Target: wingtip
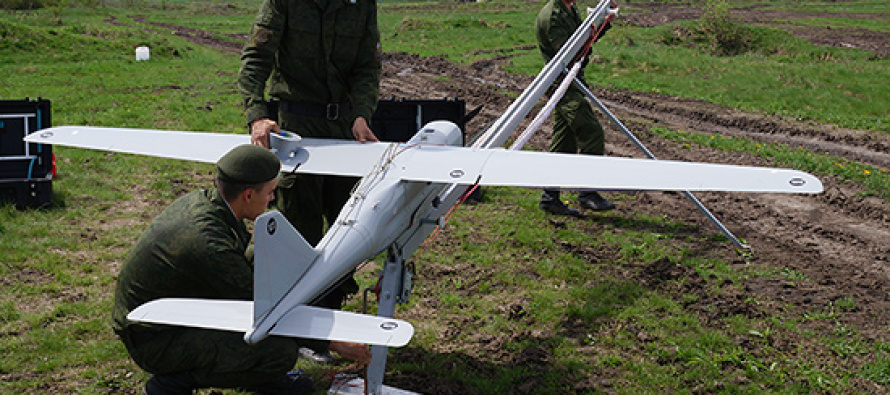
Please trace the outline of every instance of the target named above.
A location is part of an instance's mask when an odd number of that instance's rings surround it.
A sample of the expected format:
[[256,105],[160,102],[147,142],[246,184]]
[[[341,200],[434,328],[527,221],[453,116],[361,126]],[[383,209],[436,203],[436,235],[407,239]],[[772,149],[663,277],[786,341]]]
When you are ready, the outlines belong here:
[[[399,329],[399,333],[391,335],[385,346],[392,347],[401,347],[407,345],[413,337],[415,329],[411,323],[401,320],[393,320],[391,321],[386,321],[381,324],[381,329],[388,330]],[[393,328],[387,328],[386,325],[391,325]]]
[[802,172],[799,172],[799,174],[795,175],[789,179],[788,183],[792,186],[793,192],[800,193],[811,193],[816,194],[824,191],[824,187],[821,181],[816,177],[810,174]]

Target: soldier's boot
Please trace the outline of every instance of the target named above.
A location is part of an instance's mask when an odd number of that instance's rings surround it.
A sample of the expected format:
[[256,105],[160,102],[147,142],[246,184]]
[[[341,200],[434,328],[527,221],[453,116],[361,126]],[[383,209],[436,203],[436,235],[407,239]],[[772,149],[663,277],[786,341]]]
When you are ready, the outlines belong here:
[[560,192],[557,190],[544,190],[539,204],[539,208],[546,212],[556,215],[575,216],[577,217],[581,215],[579,211],[573,208],[567,206],[559,199]]
[[154,375],[146,382],[142,395],[192,395],[197,387],[197,385],[191,377],[184,373],[178,373],[174,374]]
[[579,194],[578,200],[580,206],[594,211],[607,211],[615,209],[615,204],[600,195],[596,191],[590,192],[583,192]]

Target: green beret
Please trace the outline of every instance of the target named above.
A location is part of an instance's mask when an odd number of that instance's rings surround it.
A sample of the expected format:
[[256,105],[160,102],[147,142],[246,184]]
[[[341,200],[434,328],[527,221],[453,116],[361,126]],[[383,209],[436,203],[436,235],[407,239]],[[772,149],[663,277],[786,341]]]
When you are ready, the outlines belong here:
[[273,179],[278,175],[281,165],[279,159],[267,149],[259,146],[251,145],[241,145],[231,150],[218,160],[217,165],[217,176],[221,181],[230,183],[251,185],[264,183]]

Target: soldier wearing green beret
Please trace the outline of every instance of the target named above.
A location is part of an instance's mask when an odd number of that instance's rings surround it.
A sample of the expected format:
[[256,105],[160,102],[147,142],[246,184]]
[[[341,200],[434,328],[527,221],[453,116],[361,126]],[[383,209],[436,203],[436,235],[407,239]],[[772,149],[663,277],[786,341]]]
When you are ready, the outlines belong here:
[[[550,152],[595,155],[603,155],[605,138],[603,129],[596,117],[593,110],[580,89],[572,85],[558,102],[554,112],[554,120],[553,135],[550,146]],[[538,14],[536,21],[537,38],[539,50],[546,61],[550,60],[583,22],[578,13],[574,0],[549,0]],[[560,190],[544,190],[538,207],[547,212],[560,215],[580,215],[579,211],[566,205],[560,201]],[[614,210],[614,204],[594,191],[578,193],[578,202],[582,207],[596,211]],[[578,74],[583,83],[584,67]],[[586,57],[583,61],[587,63]]]
[[253,220],[264,212],[274,197],[281,162],[268,150],[254,145],[242,145],[230,151],[217,162],[216,188],[191,192],[175,201],[155,218],[130,251],[122,267],[116,284],[112,325],[134,361],[153,375],[145,385],[145,394],[192,394],[194,389],[208,387],[240,388],[261,393],[295,393],[312,390],[312,380],[302,375],[286,375],[294,366],[302,340],[282,337],[270,337],[256,345],[245,344],[240,333],[129,322],[125,316],[135,308],[150,301],[162,298],[188,298],[253,300],[253,271],[251,257],[246,253],[251,236],[243,220]]
[[[269,133],[280,133],[282,129],[296,133],[303,137],[349,139],[365,142],[378,140],[368,125],[377,105],[382,56],[375,0],[263,0],[243,50],[238,82],[244,101],[247,122],[253,144],[269,148]],[[323,237],[326,226],[333,223],[348,199],[357,179],[350,177],[286,174],[281,177],[276,206],[310,244],[316,245]],[[350,275],[318,305],[338,309],[346,296],[359,288]],[[305,355],[318,361],[331,360],[326,350],[303,350]],[[266,91],[278,105],[276,110],[270,106],[265,95]]]

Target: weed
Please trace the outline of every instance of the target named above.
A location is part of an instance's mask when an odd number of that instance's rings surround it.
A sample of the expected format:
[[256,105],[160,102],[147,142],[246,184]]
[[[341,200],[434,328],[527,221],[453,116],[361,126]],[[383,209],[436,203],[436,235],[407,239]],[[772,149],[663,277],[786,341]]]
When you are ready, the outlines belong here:
[[21,318],[21,314],[12,300],[8,300],[1,303],[0,306],[0,325],[5,325],[5,324],[19,320]]
[[807,277],[803,274],[789,267],[782,268],[782,275],[792,284],[808,281]]
[[774,332],[771,328],[767,327],[766,329],[760,330],[751,330],[747,333],[754,337],[764,340],[767,344],[772,345],[774,340]]
[[844,357],[855,354],[863,354],[867,353],[871,350],[862,340],[854,328],[836,322],[835,327],[832,333],[833,337],[827,338],[826,341],[829,345],[829,349],[836,353],[839,356]]
[[856,299],[851,296],[849,297],[845,297],[838,299],[833,302],[835,306],[841,310],[846,311],[854,311],[857,306]]
[[[746,264],[750,264],[752,260],[756,258],[755,252],[750,248],[737,248],[736,251],[742,259]],[[748,243],[743,239],[739,239],[744,245]]]

